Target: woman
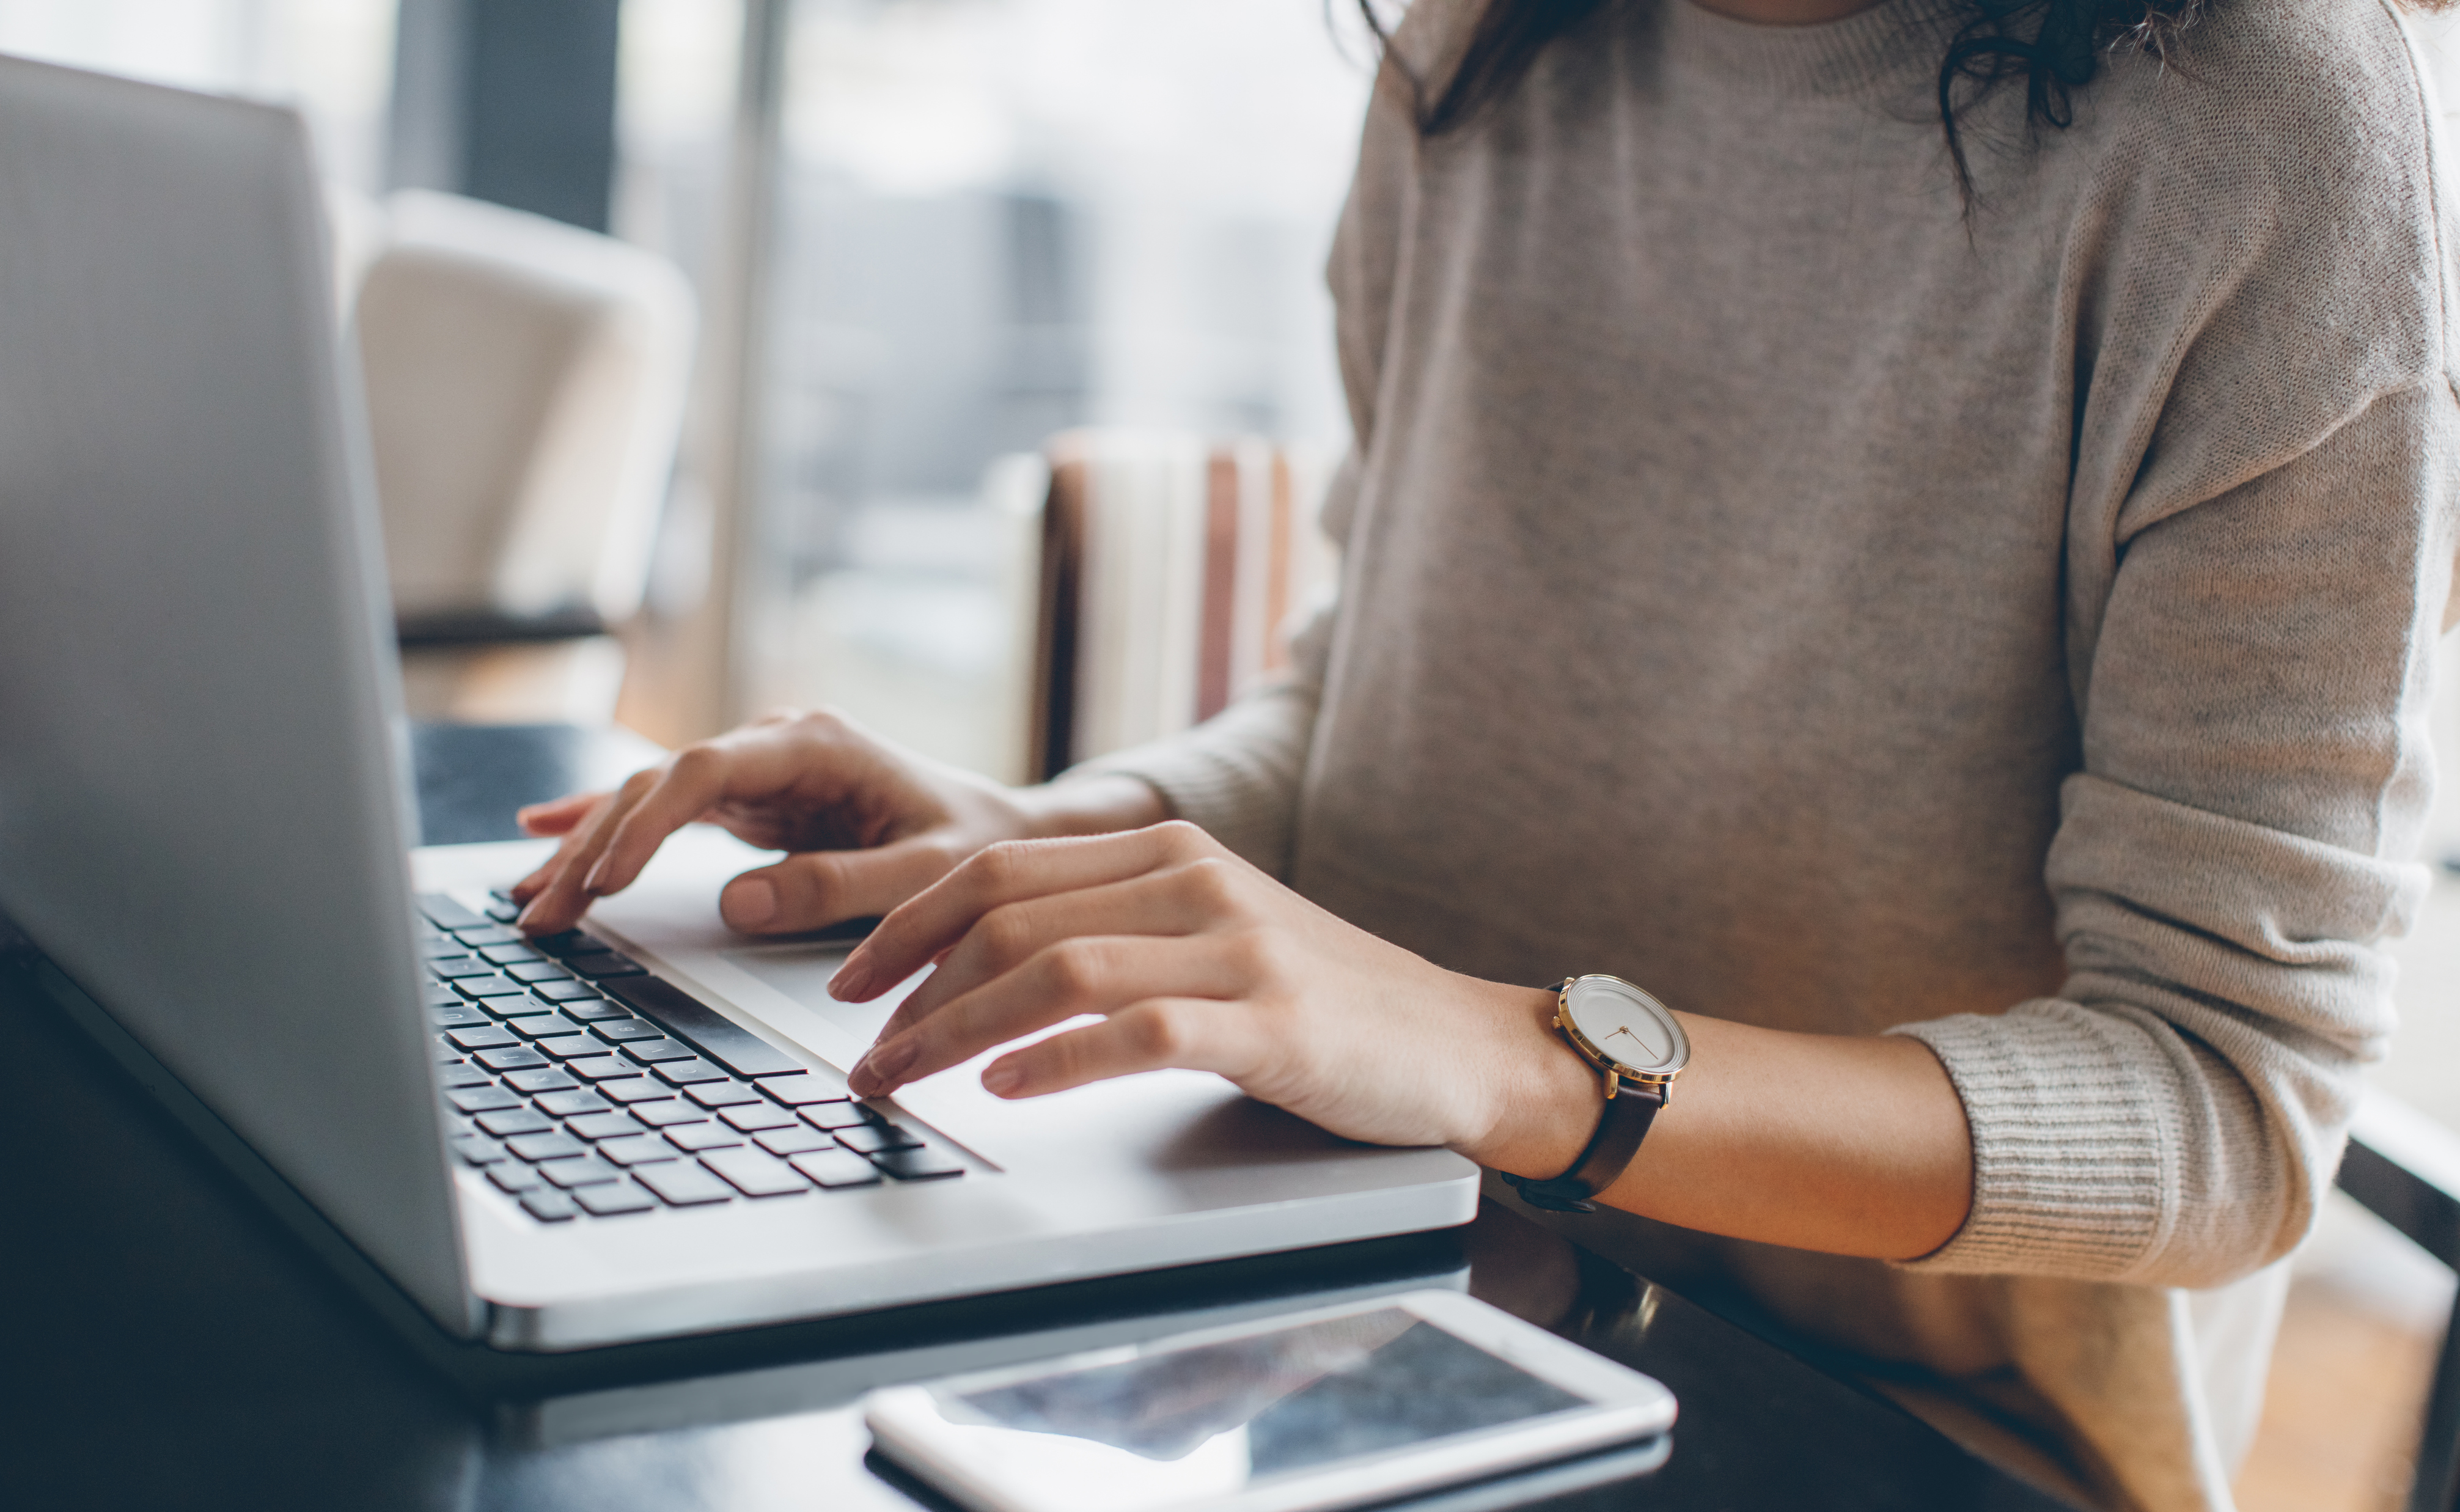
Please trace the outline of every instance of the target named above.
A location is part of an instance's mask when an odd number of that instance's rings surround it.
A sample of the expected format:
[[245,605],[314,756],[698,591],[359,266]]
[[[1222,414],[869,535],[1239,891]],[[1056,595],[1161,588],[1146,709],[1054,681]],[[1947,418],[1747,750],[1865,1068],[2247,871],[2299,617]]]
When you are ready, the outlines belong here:
[[1673,1005],[1691,1043],[1679,1092],[1601,1201],[1703,1237],[1707,1258],[1797,1327],[1963,1381],[2055,1433],[2109,1504],[2220,1508],[2255,1418],[2288,1254],[2331,1179],[2357,1082],[2392,1026],[2381,940],[2406,924],[2425,883],[2408,857],[2429,788],[2421,717],[2452,556],[2455,437],[2449,289],[2428,103],[2397,23],[2375,0],[2214,0],[2209,9],[2049,0],[1994,18],[1950,0],[1636,0],[1601,5],[1420,0],[1392,38],[1330,269],[1357,445],[1325,513],[1347,550],[1341,602],[1303,636],[1298,672],[1191,734],[1016,793],[933,767],[826,716],[773,720],[686,751],[608,799],[571,798],[527,816],[564,845],[521,889],[525,927],[554,930],[631,880],[667,833],[704,815],[794,855],[726,888],[729,923],[764,933],[895,909],[838,979],[840,997],[870,997],[945,953],[853,1075],[877,1095],[1079,1013],[1102,1018],[990,1060],[985,1084],[1014,1097],[1164,1065],[1205,1069],[1348,1137],[1450,1145],[1495,1170],[1546,1180],[1579,1163],[1610,1106],[1538,984],[1612,972]]

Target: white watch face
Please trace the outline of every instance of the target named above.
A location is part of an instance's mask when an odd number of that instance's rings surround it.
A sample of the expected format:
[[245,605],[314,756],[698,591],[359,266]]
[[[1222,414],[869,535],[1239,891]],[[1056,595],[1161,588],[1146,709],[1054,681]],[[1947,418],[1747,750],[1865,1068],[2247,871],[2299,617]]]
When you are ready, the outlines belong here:
[[1610,977],[1591,976],[1576,979],[1564,996],[1564,1006],[1574,1029],[1601,1054],[1632,1072],[1669,1074],[1681,1070],[1689,1056],[1687,1039],[1679,1022],[1656,1000],[1627,983]]

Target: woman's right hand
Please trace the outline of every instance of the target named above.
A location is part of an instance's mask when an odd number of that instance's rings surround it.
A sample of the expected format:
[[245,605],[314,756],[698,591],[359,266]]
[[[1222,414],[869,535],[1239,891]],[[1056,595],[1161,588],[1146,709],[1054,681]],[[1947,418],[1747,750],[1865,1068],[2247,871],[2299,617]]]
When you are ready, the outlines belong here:
[[759,934],[795,933],[891,910],[983,847],[1000,841],[1136,827],[1170,817],[1156,791],[1132,777],[1095,777],[1049,788],[1011,789],[897,748],[833,713],[778,714],[688,747],[608,793],[575,795],[524,809],[519,817],[527,833],[563,836],[554,857],[512,889],[523,931],[544,935],[575,926],[594,900],[629,886],[667,837],[695,820],[717,823],[753,846],[790,852],[783,861],[739,875],[720,894],[720,915],[735,930]]

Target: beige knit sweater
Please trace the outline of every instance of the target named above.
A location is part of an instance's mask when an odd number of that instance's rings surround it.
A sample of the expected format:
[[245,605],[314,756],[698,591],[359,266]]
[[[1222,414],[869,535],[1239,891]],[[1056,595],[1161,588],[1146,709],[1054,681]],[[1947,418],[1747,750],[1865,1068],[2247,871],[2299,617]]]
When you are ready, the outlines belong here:
[[[1721,1261],[1798,1326],[1957,1380],[2016,1380],[2111,1503],[2218,1508],[2253,1425],[2287,1254],[2332,1179],[2361,1067],[2393,1026],[2383,938],[2405,927],[2426,883],[2409,857],[2430,782],[2422,722],[2460,486],[2449,291],[2429,102],[2399,25],[2378,0],[2216,0],[2171,68],[2114,53],[2064,130],[2026,135],[2018,90],[1971,117],[1978,212],[1966,223],[1926,99],[1953,11],[1939,0],[1898,0],[1832,26],[1757,29],[1674,0],[1625,0],[1551,50],[1514,97],[1471,130],[1421,143],[1388,72],[1330,266],[1358,447],[1326,512],[1347,553],[1340,603],[1304,637],[1300,672],[1184,737],[1101,763],[1147,777],[1184,814],[1338,912],[1457,970],[1522,984],[1613,970],[1690,1010],[1791,1031],[1918,1035],[1944,1061],[1969,1113],[1978,1176],[1969,1223],[1936,1255],[1903,1267],[1728,1244]],[[1395,45],[1439,82],[1470,0],[1419,0]]]

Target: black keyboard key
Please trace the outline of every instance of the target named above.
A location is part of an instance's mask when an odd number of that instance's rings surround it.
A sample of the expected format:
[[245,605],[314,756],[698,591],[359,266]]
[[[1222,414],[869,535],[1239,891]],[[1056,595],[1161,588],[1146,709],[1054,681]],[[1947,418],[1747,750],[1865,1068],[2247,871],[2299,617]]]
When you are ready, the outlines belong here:
[[451,1031],[445,1036],[464,1051],[477,1051],[510,1046],[519,1042],[513,1033],[498,1026],[487,1025]]
[[484,1086],[492,1079],[484,1068],[465,1061],[439,1067],[439,1083],[447,1089]]
[[550,935],[531,937],[527,943],[552,956],[561,957],[574,954],[604,951],[611,948],[606,943],[581,930],[573,929]]
[[760,1099],[749,1087],[739,1083],[707,1083],[685,1088],[685,1095],[699,1105],[714,1110],[732,1106],[759,1103]]
[[611,949],[570,956],[563,962],[567,969],[578,976],[594,981],[642,976],[646,969],[628,957]]
[[568,1059],[564,1069],[585,1081],[598,1082],[609,1079],[636,1076],[640,1075],[640,1067],[612,1054]]
[[584,1140],[599,1140],[630,1136],[639,1133],[639,1125],[622,1112],[592,1113],[569,1118],[563,1124],[566,1131]]
[[621,1170],[594,1159],[552,1161],[538,1167],[541,1174],[551,1183],[560,1188],[570,1189],[614,1182],[621,1179]]
[[526,946],[525,938],[516,931],[493,923],[486,923],[475,927],[452,931],[464,946],[474,949],[500,946]]
[[438,980],[422,983],[422,1000],[425,1006],[431,1009],[459,1007],[463,1000],[445,984]]
[[496,1018],[506,1021],[556,1012],[562,1006],[543,1001],[531,994],[487,996],[477,1001],[476,1005]]
[[498,1072],[509,1072],[544,1067],[549,1063],[547,1057],[534,1049],[524,1046],[516,1045],[482,1052],[476,1057],[481,1065]]
[[498,998],[519,996],[526,993],[523,986],[502,975],[491,973],[483,976],[467,976],[456,979],[453,984],[456,990],[464,996],[481,1002]]
[[612,1105],[604,1098],[590,1090],[548,1092],[538,1096],[532,1100],[541,1110],[560,1118],[567,1118],[612,1112]]
[[633,1077],[598,1082],[597,1089],[602,1095],[616,1102],[628,1104],[665,1098],[671,1096],[671,1090],[647,1077]]
[[488,921],[442,893],[421,893],[414,899],[419,911],[438,928],[449,930],[485,926]]
[[533,1218],[544,1223],[566,1222],[577,1216],[578,1209],[570,1199],[560,1192],[542,1190],[526,1194],[520,1198],[520,1204]]
[[794,1168],[819,1186],[830,1189],[876,1185],[881,1182],[880,1171],[860,1157],[834,1148],[829,1150],[795,1155],[788,1161]]
[[807,1072],[800,1075],[764,1078],[757,1083],[758,1090],[775,1101],[794,1108],[850,1100],[851,1095],[843,1080],[832,1075]]
[[870,1156],[871,1162],[897,1181],[919,1182],[957,1178],[965,1174],[963,1166],[946,1158],[926,1149],[902,1149],[885,1151]]
[[679,1087],[729,1079],[727,1073],[704,1059],[693,1056],[652,1064],[652,1074],[668,1084]]
[[456,1155],[468,1164],[482,1167],[502,1162],[508,1158],[502,1147],[495,1140],[482,1135],[472,1133],[453,1136],[451,1143]]
[[523,1038],[533,1040],[554,1036],[583,1033],[583,1026],[557,1013],[550,1013],[522,1016],[508,1022],[507,1027]]
[[522,1099],[517,1095],[500,1087],[489,1086],[451,1090],[446,1093],[447,1099],[461,1112],[474,1115],[522,1106]]
[[466,1005],[428,1009],[431,1022],[440,1029],[482,1026],[492,1022],[487,1013]]
[[640,1167],[635,1178],[664,1202],[678,1206],[728,1202],[735,1195],[732,1187],[691,1162],[677,1161]]
[[800,1113],[804,1120],[816,1128],[827,1131],[855,1127],[878,1121],[877,1116],[861,1105],[850,1103],[835,1103],[803,1108]]
[[593,1059],[604,1056],[604,1046],[576,1032],[533,1041],[534,1048],[555,1059],[566,1061]]
[[744,1136],[721,1124],[702,1122],[669,1128],[665,1131],[665,1139],[679,1149],[689,1152],[697,1152],[738,1145],[744,1142]]
[[499,893],[492,895],[490,903],[480,911],[489,919],[498,924],[509,926],[518,918],[521,910],[520,906]]
[[626,1014],[622,1017],[593,1024],[590,1032],[608,1043],[619,1044],[664,1038],[656,1027]]
[[606,1140],[596,1146],[602,1157],[621,1166],[627,1167],[678,1159],[678,1153],[674,1147],[653,1135],[637,1133],[625,1138]]
[[665,1098],[633,1104],[629,1110],[630,1116],[644,1125],[654,1128],[664,1128],[686,1123],[706,1121],[709,1116],[708,1111],[679,1099]]
[[541,963],[545,959],[538,951],[522,944],[489,945],[476,952],[483,959],[500,968],[510,968]]
[[524,1107],[479,1115],[475,1120],[479,1128],[498,1139],[548,1132],[554,1128],[553,1120],[534,1109]]
[[577,999],[569,997],[551,997],[552,990],[563,984],[539,984],[533,994],[548,994],[565,1015],[576,1020],[593,1024],[604,1022],[636,1022],[625,1008],[600,998]]
[[561,1131],[549,1131],[514,1138],[506,1140],[507,1148],[521,1160],[534,1163],[575,1157],[586,1153],[586,1146]]
[[573,980],[569,972],[552,963],[539,962],[530,964],[508,964],[504,966],[505,974],[524,984],[534,986],[551,983],[568,982]]
[[748,1196],[756,1198],[788,1195],[808,1190],[808,1183],[786,1163],[763,1152],[748,1149],[715,1151],[701,1157],[701,1163]]
[[449,981],[463,978],[494,974],[494,967],[468,954],[428,960],[427,970],[437,979]]
[[718,1116],[731,1126],[746,1134],[796,1126],[793,1113],[763,1103],[725,1107]]
[[451,936],[438,934],[431,938],[422,940],[417,947],[419,956],[423,960],[445,959],[467,955],[467,948]]
[[594,1216],[604,1217],[624,1215],[654,1210],[657,1205],[652,1199],[629,1182],[583,1187],[572,1194],[573,1202]]
[[505,1084],[521,1093],[531,1095],[570,1090],[579,1083],[560,1067],[549,1066],[518,1072],[505,1077]]
[[840,1144],[860,1154],[871,1155],[896,1150],[920,1147],[922,1141],[893,1125],[865,1125],[836,1131],[836,1138]]
[[663,1061],[677,1061],[701,1058],[691,1047],[662,1036],[626,1042],[621,1048],[629,1059],[645,1065],[653,1065]]
[[605,991],[681,1038],[693,1044],[710,1059],[742,1076],[754,1077],[798,1074],[808,1069],[760,1038],[695,1000],[672,985],[653,977],[637,977],[605,982]]
[[514,1195],[541,1189],[543,1182],[528,1166],[506,1163],[492,1167],[487,1174],[490,1182],[503,1191]]
[[596,990],[583,983],[568,980],[541,982],[533,989],[541,996],[551,1000],[566,1002],[595,1000],[601,996]]
[[832,1138],[818,1131],[796,1125],[792,1127],[758,1134],[753,1141],[774,1156],[785,1157],[816,1151],[838,1149]]

